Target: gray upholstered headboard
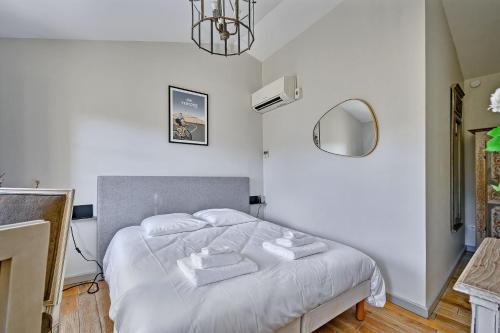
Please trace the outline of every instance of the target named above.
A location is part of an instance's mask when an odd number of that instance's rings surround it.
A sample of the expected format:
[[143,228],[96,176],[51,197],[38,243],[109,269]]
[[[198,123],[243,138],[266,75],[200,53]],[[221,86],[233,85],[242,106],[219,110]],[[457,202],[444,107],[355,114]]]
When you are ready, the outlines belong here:
[[199,210],[211,208],[231,208],[246,212],[250,211],[249,198],[249,178],[245,177],[182,177],[160,176],[99,176],[97,187],[97,238],[98,261],[102,262],[106,250],[114,234],[120,229],[128,226],[139,225],[143,219],[152,215],[182,212],[193,213]]

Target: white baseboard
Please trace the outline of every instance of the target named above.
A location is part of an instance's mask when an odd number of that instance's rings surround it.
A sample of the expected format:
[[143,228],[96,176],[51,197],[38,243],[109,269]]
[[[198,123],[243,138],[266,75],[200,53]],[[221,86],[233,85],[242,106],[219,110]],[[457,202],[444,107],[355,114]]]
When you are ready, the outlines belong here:
[[476,246],[468,245],[466,245],[466,251],[469,252],[474,253],[476,250]]
[[388,294],[387,293],[387,298],[393,303],[406,309],[422,317],[427,318],[432,314],[439,301],[446,290],[448,285],[448,282],[452,275],[459,262],[466,250],[469,251],[464,245],[464,249],[460,253],[460,254],[455,260],[455,261],[447,275],[446,281],[444,283],[440,291],[433,301],[429,307],[425,307],[418,304],[416,304],[409,300]]
[[425,307],[403,298],[387,294],[387,299],[391,302],[397,305],[422,317],[426,318],[430,317],[429,316],[428,308],[427,310]]
[[432,314],[435,308],[439,302],[442,296],[445,292],[447,288],[448,282],[456,268],[462,257],[467,250],[466,246],[465,245],[463,249],[460,253],[455,260],[454,263],[448,273],[445,282],[440,291],[433,301],[428,309],[428,315]]
[[65,277],[64,281],[64,285],[67,285],[79,283],[87,281],[91,281],[95,276],[98,273],[96,272],[90,272],[92,273],[87,273],[85,274],[67,277]]

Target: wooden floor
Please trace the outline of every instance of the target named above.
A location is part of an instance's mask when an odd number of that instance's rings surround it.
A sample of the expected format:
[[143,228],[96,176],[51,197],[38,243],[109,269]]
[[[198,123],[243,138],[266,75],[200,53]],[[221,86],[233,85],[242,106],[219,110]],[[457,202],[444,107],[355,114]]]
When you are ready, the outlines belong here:
[[109,294],[109,290],[107,284],[103,281],[99,281],[100,291],[94,294],[87,294],[88,285],[82,285],[64,291],[61,306],[61,323],[60,332],[65,333],[113,333],[113,323],[109,318],[108,314],[110,305]]
[[[453,333],[470,332],[471,307],[468,301],[468,296],[457,292],[451,288],[472,256],[467,252],[461,260],[448,284],[447,288],[431,317],[427,320],[392,303],[388,302],[384,308],[377,308],[366,305],[366,319],[361,322],[356,320],[354,307],[345,312],[316,331],[318,333],[367,332],[387,333],[394,332],[408,333],[419,332],[434,332]],[[91,295],[86,293],[87,286],[80,286],[64,291],[61,309],[61,333],[113,333],[113,322],[108,318],[109,303],[108,289],[105,282],[100,282],[101,289],[98,293]]]

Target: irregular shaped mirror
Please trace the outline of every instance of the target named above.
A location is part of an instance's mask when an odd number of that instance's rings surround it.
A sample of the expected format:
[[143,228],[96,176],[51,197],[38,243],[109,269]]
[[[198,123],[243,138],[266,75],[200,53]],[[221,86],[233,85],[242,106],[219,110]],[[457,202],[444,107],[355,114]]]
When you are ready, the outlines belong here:
[[316,146],[326,152],[339,155],[354,157],[359,157],[366,156],[374,150],[377,144],[378,138],[378,131],[376,118],[370,106],[365,101],[354,99],[349,99],[335,106],[324,114],[316,124],[313,131],[313,139]]

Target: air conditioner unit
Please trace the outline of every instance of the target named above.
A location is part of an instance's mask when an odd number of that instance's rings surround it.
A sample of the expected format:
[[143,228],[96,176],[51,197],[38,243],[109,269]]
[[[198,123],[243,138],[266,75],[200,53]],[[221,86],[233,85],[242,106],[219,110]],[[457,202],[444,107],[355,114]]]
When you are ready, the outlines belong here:
[[296,76],[285,76],[269,84],[252,94],[252,108],[259,113],[264,113],[272,110],[289,103],[295,101],[296,85]]

